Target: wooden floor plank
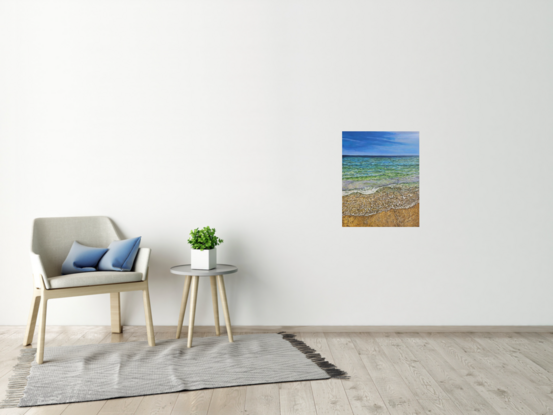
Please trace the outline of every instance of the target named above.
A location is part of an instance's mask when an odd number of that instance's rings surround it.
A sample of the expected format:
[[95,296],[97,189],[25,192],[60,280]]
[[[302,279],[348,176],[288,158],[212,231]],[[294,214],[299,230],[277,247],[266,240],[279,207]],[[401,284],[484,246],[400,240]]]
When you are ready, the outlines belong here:
[[351,338],[350,334],[346,333],[325,333],[325,337],[333,357],[333,362],[341,369],[347,372],[351,379],[341,381],[350,405],[351,409],[354,414],[387,414],[389,413],[383,400],[372,378],[366,368]]
[[502,414],[523,415],[535,413],[522,399],[522,397],[511,392],[508,384],[479,362],[474,357],[467,353],[453,341],[445,333],[426,333],[425,337],[457,372],[464,376],[468,383],[484,397],[496,410]]
[[246,395],[245,409],[248,414],[255,414],[276,415],[280,415],[280,392],[278,384],[264,384],[260,385],[247,386]]
[[362,361],[369,372],[390,414],[423,414],[424,410],[415,397],[399,373],[395,368],[373,334],[369,333],[354,333],[352,338],[361,356]]
[[[483,338],[493,341],[499,347],[506,351],[507,354],[517,359],[522,363],[527,362],[532,362],[528,366],[529,371],[525,375],[535,382],[538,379],[550,379],[553,374],[553,356],[548,347],[543,347],[538,340],[544,339],[540,337],[537,338],[538,342],[531,338],[520,335],[516,333],[482,333]],[[548,394],[552,394],[553,390],[546,388],[544,389]],[[543,386],[541,389],[544,390]]]
[[143,398],[144,397],[132,397],[134,398],[129,398],[111,399],[107,401],[100,411],[98,415],[111,415],[130,414],[134,414],[138,408]]
[[315,405],[311,383],[309,382],[291,382],[280,384],[280,415],[317,415]]
[[2,408],[4,409],[0,409],[0,415],[21,415],[26,414],[29,410],[31,408]]
[[176,403],[170,415],[207,415],[212,397],[213,393],[213,389],[205,389],[207,390],[189,391],[179,393]]
[[523,355],[530,360],[544,369],[553,374],[553,355],[547,346],[546,348],[529,338],[516,333],[489,333],[489,337],[492,338],[504,347],[517,352]]
[[425,400],[434,401],[439,403],[450,398],[446,394],[418,360],[413,355],[397,335],[393,333],[376,333],[372,335],[377,341],[393,365],[413,394],[417,400]]
[[93,401],[91,402],[87,402],[71,404],[62,412],[62,415],[98,415],[102,408],[106,403],[106,401]]
[[160,332],[155,332],[155,339],[156,341],[165,340],[171,340],[175,339],[175,333],[164,331]]
[[351,382],[364,382],[371,383],[373,381],[362,361],[360,356],[355,347],[348,333],[324,333],[325,337],[335,362],[336,366],[348,373]]
[[520,353],[521,353],[548,371],[553,374],[553,344],[552,344],[538,333],[513,333],[526,341],[526,343],[517,343],[516,348],[520,348]]
[[24,330],[13,328],[9,329],[2,330],[2,334],[0,334],[0,353],[3,353],[14,348],[18,346],[22,346],[22,344],[24,337]]
[[[470,353],[472,358],[486,368],[491,373],[508,387],[508,391],[516,396],[519,396],[522,401],[536,413],[545,414],[553,414],[553,392],[550,387],[545,388],[538,382],[534,382],[532,378],[525,375],[527,367],[520,364],[520,361],[514,358],[507,353],[496,347],[485,349],[481,343],[477,343],[483,348],[476,352]],[[473,345],[477,342],[471,337],[465,334],[447,335],[464,350],[468,349],[467,345]]]
[[83,335],[79,337],[76,341],[71,344],[74,346],[81,345],[94,344],[98,344],[111,334],[111,330],[106,327],[101,326],[97,327],[91,328],[85,331]]
[[342,381],[344,388],[354,415],[387,415],[390,413],[385,404],[373,381],[369,382],[362,382]]
[[479,343],[484,347],[501,358],[506,364],[515,368],[530,382],[534,385],[536,389],[539,389],[546,393],[553,398],[553,375],[537,364],[520,353],[502,344],[492,337],[487,333],[471,333],[470,335],[473,340]]
[[230,387],[228,388],[215,389],[212,397],[210,406],[208,411],[208,415],[244,415],[245,407],[246,393],[247,387]]
[[59,405],[39,406],[30,408],[28,412],[24,413],[27,415],[61,415],[65,409],[67,409],[68,405],[66,404],[62,404],[64,405]]
[[[65,329],[59,332],[53,331],[52,334],[56,336],[49,342],[45,341],[45,347],[53,347],[68,346],[73,345],[77,342],[84,336],[86,332],[92,329],[94,329],[89,326],[67,326]],[[46,335],[49,332],[48,327],[46,330]],[[59,333],[56,335],[54,334]]]
[[117,343],[131,341],[131,340],[135,334],[135,332],[130,330],[125,330],[127,329],[123,328],[122,333],[111,333],[111,332],[99,343]]
[[454,339],[461,348],[467,353],[476,353],[474,354],[483,353],[488,353],[491,351],[481,343],[475,340],[471,335],[473,333],[449,333],[450,338]]
[[528,345],[533,346],[538,350],[545,352],[549,357],[553,357],[553,344],[548,340],[541,333],[523,332],[518,333],[512,333],[514,334],[513,338],[517,337],[522,338],[526,340]]
[[423,413],[430,415],[462,415],[464,414],[452,400],[446,399],[443,400],[440,399],[436,400],[419,400],[420,405],[422,406],[425,412]]
[[169,394],[160,394],[145,396],[141,401],[135,413],[137,415],[170,415],[177,400],[179,393],[171,393]]
[[464,414],[480,415],[484,414],[489,415],[500,415],[485,398],[480,395],[445,359],[427,340],[423,338],[417,333],[398,333],[397,335],[410,350],[415,358],[419,360],[426,370],[434,379],[448,396]]
[[[343,414],[353,414],[350,404],[341,380],[337,379],[332,379],[321,381],[313,381],[311,384],[316,410],[318,415]],[[298,338],[317,351],[330,362],[336,364],[336,360],[333,356],[324,333],[300,333]]]
[[328,380],[316,381],[311,382],[317,415],[342,415],[353,414],[350,404],[342,384],[340,380],[336,379],[332,379]]
[[22,334],[20,335],[24,335],[25,331],[26,330],[22,327],[18,326],[0,326],[0,346],[3,339],[10,336],[14,333],[17,332]]
[[541,337],[545,339],[551,344],[553,344],[553,333],[549,333],[545,332],[546,333],[539,333]]

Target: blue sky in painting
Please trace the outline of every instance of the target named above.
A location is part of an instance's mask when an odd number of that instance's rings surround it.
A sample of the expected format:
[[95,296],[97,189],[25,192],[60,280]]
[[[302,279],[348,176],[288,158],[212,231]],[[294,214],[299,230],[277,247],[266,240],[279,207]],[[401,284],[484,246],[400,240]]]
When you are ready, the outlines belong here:
[[345,131],[342,134],[342,155],[381,155],[379,156],[419,155],[419,132],[367,132],[355,131],[351,132]]

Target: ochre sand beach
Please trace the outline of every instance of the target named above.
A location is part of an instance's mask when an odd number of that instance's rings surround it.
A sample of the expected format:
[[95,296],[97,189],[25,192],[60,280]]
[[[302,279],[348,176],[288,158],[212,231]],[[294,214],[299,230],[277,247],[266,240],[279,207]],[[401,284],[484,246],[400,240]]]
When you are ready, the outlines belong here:
[[345,227],[419,227],[419,206],[418,202],[415,206],[405,209],[393,209],[368,216],[342,216],[342,226]]
[[371,194],[365,194],[355,193],[342,197],[342,227],[419,227],[419,194],[418,187],[401,187],[389,187],[380,189],[376,192]]

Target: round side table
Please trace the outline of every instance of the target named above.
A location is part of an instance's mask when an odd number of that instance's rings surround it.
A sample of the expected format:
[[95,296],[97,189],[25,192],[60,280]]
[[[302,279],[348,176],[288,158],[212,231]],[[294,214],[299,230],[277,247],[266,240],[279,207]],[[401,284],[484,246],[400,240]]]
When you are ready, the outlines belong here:
[[218,284],[229,341],[233,343],[233,338],[230,318],[224,282],[224,275],[237,272],[238,268],[232,265],[222,264],[217,264],[216,268],[208,270],[192,269],[190,264],[171,267],[170,272],[174,274],[186,276],[181,304],[177,329],[176,338],[180,338],[186,306],[190,289],[190,285],[192,285],[187,348],[192,347],[193,333],[198,289],[199,281],[199,277],[210,277],[211,283],[211,289],[215,322],[216,335],[220,336],[219,314],[218,310],[217,289]]

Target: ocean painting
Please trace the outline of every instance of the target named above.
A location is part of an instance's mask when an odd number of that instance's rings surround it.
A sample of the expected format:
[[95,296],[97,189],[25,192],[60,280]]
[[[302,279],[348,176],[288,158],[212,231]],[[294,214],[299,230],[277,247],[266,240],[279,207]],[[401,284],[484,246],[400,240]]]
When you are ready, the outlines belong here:
[[419,132],[359,132],[343,131],[342,136],[342,227],[419,227]]

